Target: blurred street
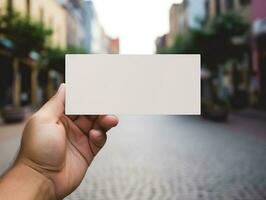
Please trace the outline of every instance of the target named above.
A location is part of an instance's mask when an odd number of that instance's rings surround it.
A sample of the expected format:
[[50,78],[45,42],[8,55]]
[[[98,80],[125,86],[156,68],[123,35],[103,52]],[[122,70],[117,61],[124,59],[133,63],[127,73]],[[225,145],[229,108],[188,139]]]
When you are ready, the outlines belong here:
[[[54,95],[61,83],[66,82],[65,77],[65,54],[123,54],[127,55],[178,54],[201,54],[201,117],[173,116],[122,116],[118,127],[110,131],[108,141],[104,148],[95,159],[80,187],[65,200],[150,200],[266,200],[266,11],[266,0],[160,0],[156,1],[142,0],[129,1],[121,0],[0,0],[0,176],[4,173],[12,163],[17,152],[26,118]],[[188,88],[184,83],[183,89],[185,93]],[[166,70],[162,65],[162,74]],[[78,97],[82,98],[82,91]],[[106,71],[107,75],[114,76]],[[139,73],[144,73],[140,68]]]
[[[87,199],[99,200],[104,199],[130,199],[172,199],[195,200],[222,199],[261,200],[266,199],[266,143],[265,120],[264,116],[254,117],[250,111],[249,113],[234,114],[229,118],[229,122],[221,124],[203,120],[197,117],[165,116],[144,116],[120,117],[120,126],[109,133],[109,139],[105,147],[95,160],[78,190],[66,199],[70,200]],[[18,147],[23,124],[0,127],[0,168],[1,174],[11,161]]]

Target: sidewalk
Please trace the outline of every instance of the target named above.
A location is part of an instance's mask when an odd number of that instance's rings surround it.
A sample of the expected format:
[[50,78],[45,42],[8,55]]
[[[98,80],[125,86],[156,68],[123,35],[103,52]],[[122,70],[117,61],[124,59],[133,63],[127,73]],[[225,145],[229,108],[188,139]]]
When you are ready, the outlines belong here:
[[229,117],[228,123],[225,125],[230,129],[237,133],[241,133],[247,135],[252,135],[255,139],[262,140],[266,141],[266,116],[266,112],[264,111],[257,110],[253,109],[246,109],[246,110],[235,112],[232,113]]
[[0,144],[1,144],[7,140],[12,139],[14,137],[20,137],[22,134],[23,129],[25,124],[25,122],[20,122],[22,123],[8,124],[0,124]]
[[23,129],[25,124],[25,122],[22,123],[12,124],[5,125],[7,124],[1,124],[0,127],[0,175],[8,168],[13,161],[14,158],[17,153],[19,147],[20,141],[22,134]]
[[253,109],[246,109],[246,110],[235,112],[234,111],[234,115],[235,115],[239,116],[238,115],[244,118],[246,118],[254,120],[261,120],[265,122],[266,122],[266,111],[259,110]]

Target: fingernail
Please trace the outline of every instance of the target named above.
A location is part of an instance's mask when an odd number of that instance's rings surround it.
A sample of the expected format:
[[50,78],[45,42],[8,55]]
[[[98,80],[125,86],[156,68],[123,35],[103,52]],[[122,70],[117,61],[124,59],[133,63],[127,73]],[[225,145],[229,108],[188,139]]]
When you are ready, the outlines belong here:
[[63,83],[61,83],[58,89],[57,94],[59,94],[63,88],[65,84]]

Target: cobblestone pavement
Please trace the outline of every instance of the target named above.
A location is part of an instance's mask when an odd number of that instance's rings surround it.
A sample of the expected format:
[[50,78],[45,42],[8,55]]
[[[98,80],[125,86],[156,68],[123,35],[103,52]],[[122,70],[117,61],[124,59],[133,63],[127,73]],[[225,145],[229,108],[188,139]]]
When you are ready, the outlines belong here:
[[[207,199],[218,200],[261,200],[266,199],[266,142],[265,138],[266,124],[257,122],[244,121],[236,116],[232,118],[228,124],[219,124],[201,120],[197,118],[179,117],[125,117],[121,119],[120,127],[111,132],[107,145],[95,160],[84,181],[77,191],[66,199],[70,200],[83,199],[106,200],[110,199],[125,200],[151,199],[158,200],[167,199],[196,200]],[[254,128],[248,126],[250,123]]]
[[[184,200],[262,200],[266,199],[266,125],[264,121],[252,121],[252,119],[243,119],[238,116],[233,116],[229,122],[224,124],[215,123],[192,117],[149,116],[137,117],[121,117],[119,127],[111,131],[107,144],[95,159],[83,182],[77,190],[65,200],[144,200],[148,199],[159,200],[173,200],[177,199]],[[7,150],[1,148],[0,157],[0,168],[4,162],[3,155]]]
[[0,125],[0,175],[8,168],[13,161],[14,157],[16,154],[19,147],[21,135],[24,125],[24,123],[19,123],[21,124],[9,125]]

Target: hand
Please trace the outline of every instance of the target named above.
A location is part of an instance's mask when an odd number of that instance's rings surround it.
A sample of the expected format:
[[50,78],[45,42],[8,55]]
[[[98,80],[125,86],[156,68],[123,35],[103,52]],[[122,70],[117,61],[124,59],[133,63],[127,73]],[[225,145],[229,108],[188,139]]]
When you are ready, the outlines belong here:
[[64,115],[65,88],[62,84],[56,95],[48,102],[30,119],[25,128],[23,134],[20,152],[15,165],[23,165],[28,167],[39,173],[52,182],[54,187],[55,199],[61,199],[65,197],[77,188],[81,182],[87,170],[93,159],[106,142],[106,133],[110,128],[115,127],[118,123],[118,119],[114,116],[69,116]]

